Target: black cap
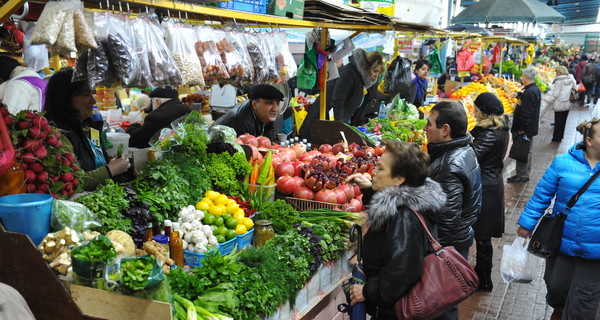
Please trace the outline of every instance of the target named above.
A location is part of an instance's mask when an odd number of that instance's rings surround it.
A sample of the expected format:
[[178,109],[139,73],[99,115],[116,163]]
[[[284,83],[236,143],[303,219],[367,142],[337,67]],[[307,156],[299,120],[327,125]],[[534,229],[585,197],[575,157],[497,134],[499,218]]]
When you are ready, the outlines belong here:
[[583,56],[582,54],[581,60],[588,60],[588,56],[584,54]]
[[262,99],[283,101],[284,95],[280,90],[273,86],[268,84],[259,84],[254,86],[250,89],[249,98],[253,100],[262,98]]
[[493,93],[487,92],[482,93],[475,99],[474,104],[484,113],[490,115],[501,115],[505,112],[501,101]]
[[165,86],[164,88],[159,87],[155,89],[150,93],[149,97],[152,98],[169,98],[173,99],[178,98],[178,91],[169,86]]

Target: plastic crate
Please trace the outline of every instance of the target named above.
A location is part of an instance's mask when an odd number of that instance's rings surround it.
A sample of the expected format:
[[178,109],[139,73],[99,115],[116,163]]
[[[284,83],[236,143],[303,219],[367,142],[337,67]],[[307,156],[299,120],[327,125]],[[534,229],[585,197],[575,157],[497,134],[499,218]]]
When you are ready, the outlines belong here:
[[341,210],[344,206],[341,204],[337,204],[321,202],[291,197],[287,197],[283,198],[298,211],[305,211],[315,209],[336,209],[336,208]]
[[266,0],[233,0],[226,2],[219,2],[219,7],[222,8],[243,11],[247,12],[260,13],[266,13],[266,6],[267,8]]
[[196,267],[202,266],[202,261],[206,255],[204,254],[187,251],[184,250],[184,264],[189,266]]
[[254,228],[251,229],[251,230],[246,233],[242,235],[238,235],[236,236],[237,240],[237,245],[238,249],[241,249],[251,244],[253,238]]
[[227,255],[233,251],[236,246],[237,242],[237,235],[236,237],[229,240],[218,245],[218,248],[220,252],[223,256]]

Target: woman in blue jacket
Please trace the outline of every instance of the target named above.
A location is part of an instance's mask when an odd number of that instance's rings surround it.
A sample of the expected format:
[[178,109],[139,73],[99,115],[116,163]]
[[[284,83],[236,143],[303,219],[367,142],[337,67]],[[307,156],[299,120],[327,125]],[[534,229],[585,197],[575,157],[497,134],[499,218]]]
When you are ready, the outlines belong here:
[[[552,319],[594,319],[600,302],[600,230],[600,180],[596,180],[571,209],[566,218],[559,256],[547,260],[544,278],[547,288],[547,303],[555,309]],[[582,142],[575,145],[566,153],[557,156],[545,173],[523,211],[518,222],[520,226],[517,232],[520,237],[530,237],[533,229],[555,197],[553,214],[561,212],[572,197],[600,167],[600,119],[594,118],[590,121],[584,121],[576,128],[585,137]]]

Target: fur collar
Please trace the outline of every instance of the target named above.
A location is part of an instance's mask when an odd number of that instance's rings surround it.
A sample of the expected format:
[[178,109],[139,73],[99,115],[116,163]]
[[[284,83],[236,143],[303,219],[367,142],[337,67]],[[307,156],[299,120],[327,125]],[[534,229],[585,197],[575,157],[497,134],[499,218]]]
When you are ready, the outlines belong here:
[[398,207],[403,206],[413,209],[423,216],[435,221],[437,213],[445,206],[446,200],[446,196],[440,184],[427,177],[425,184],[419,187],[411,187],[402,185],[398,187],[389,187],[376,193],[367,209],[368,215],[367,219],[370,226],[373,230],[381,230],[385,225],[394,215],[398,214]]
[[358,49],[353,52],[352,58],[353,56],[353,62],[356,68],[360,75],[363,82],[365,88],[369,88],[375,84],[376,80],[372,80],[369,76],[369,68],[367,63],[366,52],[362,49]]

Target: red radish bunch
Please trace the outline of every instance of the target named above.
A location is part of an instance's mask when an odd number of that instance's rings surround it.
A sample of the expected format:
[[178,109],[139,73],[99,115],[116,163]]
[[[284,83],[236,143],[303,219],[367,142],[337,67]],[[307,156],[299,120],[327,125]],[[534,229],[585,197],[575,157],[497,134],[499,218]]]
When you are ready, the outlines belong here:
[[30,111],[22,111],[12,118],[4,107],[0,107],[0,111],[6,122],[11,124],[9,127],[15,148],[17,152],[17,159],[25,170],[26,190],[30,193],[41,193],[50,194],[57,198],[67,198],[81,190],[80,177],[83,173],[76,162],[74,154],[63,149],[63,143],[61,139],[61,134],[57,128],[49,124],[47,119],[38,113]]

